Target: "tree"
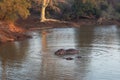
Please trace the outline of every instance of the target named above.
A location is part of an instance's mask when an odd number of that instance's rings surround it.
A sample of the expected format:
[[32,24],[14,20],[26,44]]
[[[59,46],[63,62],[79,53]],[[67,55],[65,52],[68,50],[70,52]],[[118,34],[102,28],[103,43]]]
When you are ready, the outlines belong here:
[[43,0],[42,2],[41,15],[41,22],[44,22],[46,19],[45,14],[46,8],[48,5],[50,1],[51,0]]
[[[47,7],[51,8],[56,11],[60,11],[60,10],[57,5],[58,5],[59,0],[43,0],[42,3],[41,13],[41,17],[40,21],[43,22],[47,20],[54,20],[52,19],[46,19],[46,9]],[[65,0],[63,0],[63,1],[64,1]]]
[[13,22],[19,17],[26,18],[27,18],[28,15],[30,15],[28,8],[30,8],[31,5],[30,4],[29,0],[0,0],[0,20],[4,21]]

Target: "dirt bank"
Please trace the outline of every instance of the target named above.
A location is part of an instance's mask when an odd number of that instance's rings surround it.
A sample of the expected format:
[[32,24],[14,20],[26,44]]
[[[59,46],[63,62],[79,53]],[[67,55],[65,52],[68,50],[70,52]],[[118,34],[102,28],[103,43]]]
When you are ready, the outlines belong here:
[[15,41],[18,40],[22,40],[28,37],[31,37],[25,34],[26,30],[16,26],[14,24],[10,24],[9,22],[9,24],[2,22],[0,22],[0,43],[7,42]]
[[24,28],[31,30],[31,29],[35,29],[40,28],[38,29],[42,28],[40,29],[47,28],[51,28],[64,27],[79,27],[79,25],[73,22],[69,21],[62,21],[53,19],[51,20],[52,19],[45,21],[47,22],[40,22],[39,16],[29,16],[31,17],[26,18],[28,19],[22,20],[21,19],[17,21],[18,26],[22,26]]
[[100,23],[97,22],[97,19],[82,19],[75,21],[76,20],[70,21],[65,21],[53,20],[49,20],[45,22],[40,22],[40,18],[39,20],[40,17],[36,15],[31,15],[33,16],[29,16],[26,20],[21,20],[20,18],[17,22],[18,25],[22,27],[30,30],[39,29],[50,28],[65,27],[79,27],[91,25],[119,25],[120,27],[120,21],[118,20],[104,20]]

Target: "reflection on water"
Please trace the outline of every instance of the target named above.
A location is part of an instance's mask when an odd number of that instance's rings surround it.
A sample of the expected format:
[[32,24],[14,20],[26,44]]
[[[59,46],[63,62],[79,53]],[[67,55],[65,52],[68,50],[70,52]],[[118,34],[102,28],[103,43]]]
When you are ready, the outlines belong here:
[[43,30],[41,34],[42,35],[41,40],[42,38],[42,50],[45,51],[47,50],[47,41],[46,37],[47,39],[47,34],[46,30]]
[[[120,68],[119,70],[120,62],[120,28],[116,26],[112,25],[114,26],[100,26],[96,27],[92,26],[86,27],[82,27],[78,29],[72,28],[67,28],[53,29],[38,31],[27,33],[32,35],[33,37],[32,39],[28,39],[28,40],[10,43],[0,44],[0,80],[119,80],[120,78]],[[75,58],[76,55],[72,56],[75,60],[68,61],[64,59],[61,57],[55,56],[54,53],[57,49],[61,49],[60,48],[68,49],[69,48],[75,48],[80,50],[80,52],[81,53],[77,54],[83,57],[80,59]]]
[[61,29],[48,30],[51,32],[46,36],[48,36],[48,40],[46,41],[48,41],[48,45],[50,49],[56,49],[59,48],[57,49],[62,48],[75,48],[76,47],[75,38],[75,30],[77,29],[68,28],[64,29],[66,28],[59,28]]

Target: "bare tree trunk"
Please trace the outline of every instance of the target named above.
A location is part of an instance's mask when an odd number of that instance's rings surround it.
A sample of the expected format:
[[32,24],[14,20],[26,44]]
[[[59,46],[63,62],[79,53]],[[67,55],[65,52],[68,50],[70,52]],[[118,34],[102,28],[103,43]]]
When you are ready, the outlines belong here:
[[46,8],[48,5],[50,1],[51,0],[43,0],[42,3],[41,16],[41,20],[40,18],[41,22],[44,22],[46,20],[45,11],[46,13]]

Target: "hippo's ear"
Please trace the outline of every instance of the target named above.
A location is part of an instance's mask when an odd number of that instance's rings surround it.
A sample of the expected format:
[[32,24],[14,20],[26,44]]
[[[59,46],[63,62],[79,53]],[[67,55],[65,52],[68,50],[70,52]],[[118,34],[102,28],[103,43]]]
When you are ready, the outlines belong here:
[[57,52],[53,53],[56,55],[57,55]]

